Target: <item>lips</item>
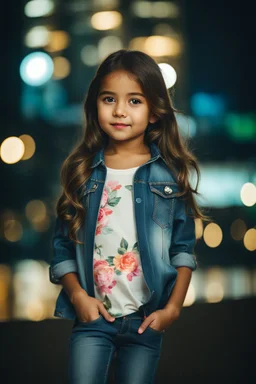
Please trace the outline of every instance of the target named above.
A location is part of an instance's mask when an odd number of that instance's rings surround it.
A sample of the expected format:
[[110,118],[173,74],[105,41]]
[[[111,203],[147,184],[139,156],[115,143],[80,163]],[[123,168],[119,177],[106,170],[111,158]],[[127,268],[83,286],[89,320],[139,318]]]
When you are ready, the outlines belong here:
[[110,124],[113,125],[124,126],[128,126],[128,124],[120,123],[112,123],[114,124]]
[[116,128],[121,129],[126,127],[130,125],[122,123],[113,123],[115,124],[110,124],[112,125]]

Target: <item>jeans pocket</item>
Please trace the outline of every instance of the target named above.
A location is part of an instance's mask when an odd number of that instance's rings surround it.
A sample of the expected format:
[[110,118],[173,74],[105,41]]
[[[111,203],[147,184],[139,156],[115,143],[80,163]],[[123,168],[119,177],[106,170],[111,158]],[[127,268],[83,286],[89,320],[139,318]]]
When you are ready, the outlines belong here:
[[85,322],[87,321],[79,321],[77,318],[77,322],[80,324],[85,325],[89,325],[97,322],[103,318],[104,317],[100,314],[98,318],[94,320],[89,321]]
[[157,330],[152,328],[149,326],[145,329],[148,329],[154,333],[159,335],[163,335],[164,332],[162,331]]

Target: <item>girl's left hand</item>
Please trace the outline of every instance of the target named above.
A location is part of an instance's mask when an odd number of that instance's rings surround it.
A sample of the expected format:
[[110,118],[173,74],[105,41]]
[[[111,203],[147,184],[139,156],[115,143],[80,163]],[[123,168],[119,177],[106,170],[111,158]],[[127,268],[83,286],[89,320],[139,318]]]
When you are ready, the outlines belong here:
[[163,332],[175,321],[179,318],[180,313],[180,309],[174,306],[168,306],[168,308],[163,308],[165,309],[158,310],[152,313],[147,317],[145,319],[138,329],[138,333],[143,333],[148,326],[158,331]]

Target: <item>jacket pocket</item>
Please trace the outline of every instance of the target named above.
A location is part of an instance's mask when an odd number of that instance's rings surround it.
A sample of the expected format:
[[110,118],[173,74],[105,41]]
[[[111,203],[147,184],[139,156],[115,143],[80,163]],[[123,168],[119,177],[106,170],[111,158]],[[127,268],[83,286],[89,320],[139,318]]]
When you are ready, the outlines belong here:
[[153,209],[152,218],[159,226],[163,228],[167,228],[172,226],[174,206],[175,202],[175,198],[179,192],[177,183],[159,182],[153,183],[149,183],[151,192],[153,195]]

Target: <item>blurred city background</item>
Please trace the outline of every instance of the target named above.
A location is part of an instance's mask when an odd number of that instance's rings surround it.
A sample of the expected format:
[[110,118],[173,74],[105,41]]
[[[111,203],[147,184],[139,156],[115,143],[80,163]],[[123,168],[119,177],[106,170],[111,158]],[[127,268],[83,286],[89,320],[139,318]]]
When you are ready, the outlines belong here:
[[198,302],[216,303],[230,299],[238,299],[256,296],[256,127],[254,90],[249,87],[254,68],[245,48],[251,46],[246,21],[241,15],[241,8],[231,2],[216,1],[209,3],[198,0],[169,1],[79,0],[33,0],[15,2],[15,7],[5,2],[5,22],[1,36],[2,46],[2,85],[0,148],[1,188],[0,245],[0,320],[26,319],[37,321],[53,317],[55,301],[61,287],[49,283],[49,265],[52,255],[51,243],[56,215],[56,202],[60,193],[60,167],[71,148],[80,138],[83,120],[82,107],[88,86],[100,62],[110,53],[122,48],[141,50],[149,54],[159,63],[168,63],[174,70],[170,77],[173,82],[170,91],[175,107],[182,111],[176,115],[181,133],[188,140],[201,166],[200,197],[199,202],[212,218],[212,223],[204,224],[196,220],[197,237],[196,254],[199,268],[194,272],[184,306],[191,306]]

